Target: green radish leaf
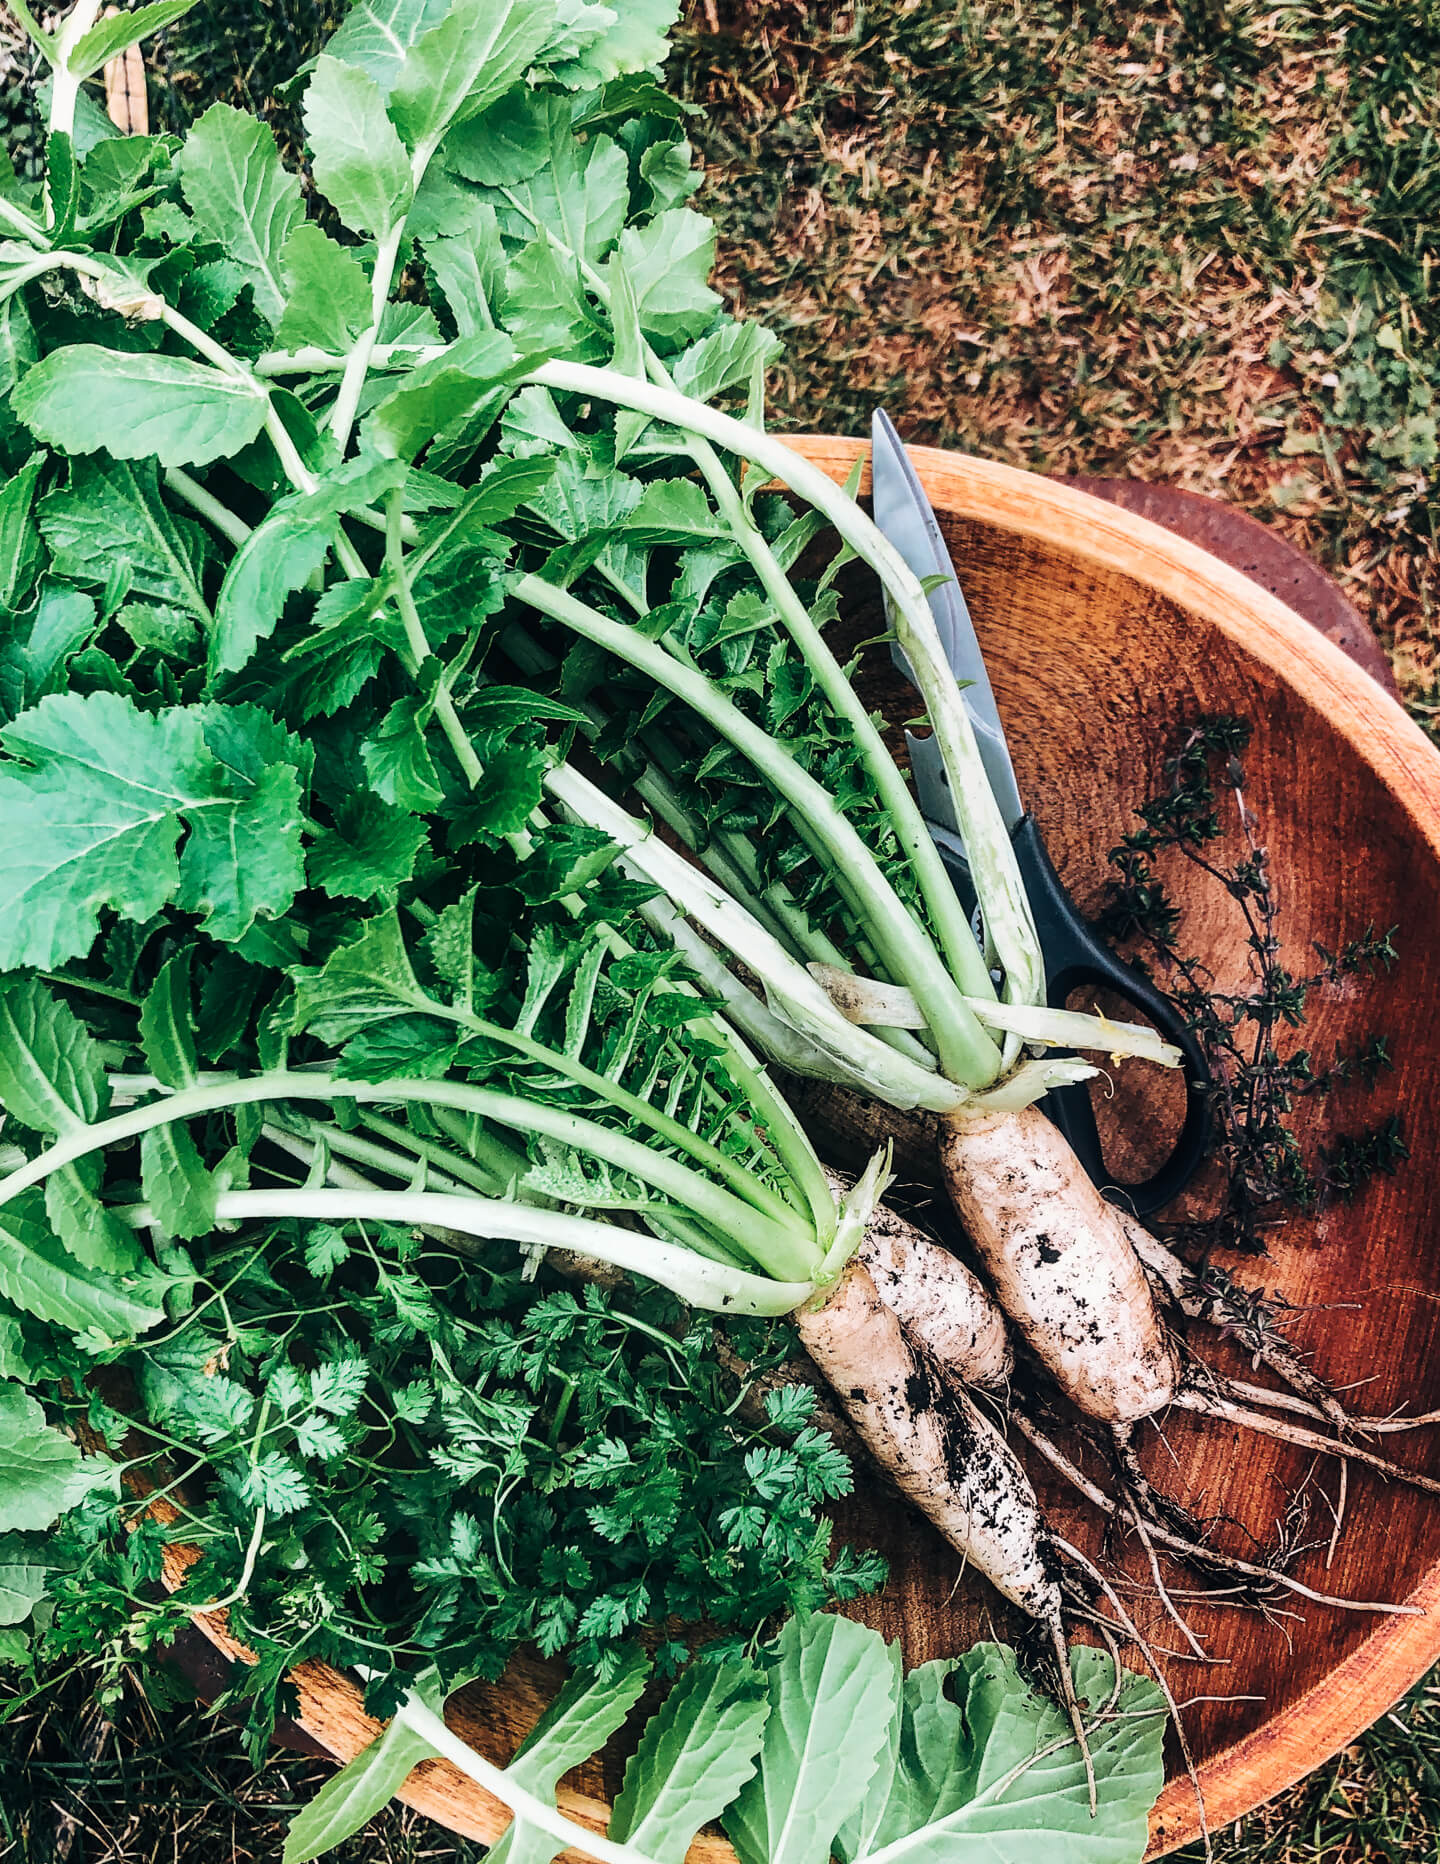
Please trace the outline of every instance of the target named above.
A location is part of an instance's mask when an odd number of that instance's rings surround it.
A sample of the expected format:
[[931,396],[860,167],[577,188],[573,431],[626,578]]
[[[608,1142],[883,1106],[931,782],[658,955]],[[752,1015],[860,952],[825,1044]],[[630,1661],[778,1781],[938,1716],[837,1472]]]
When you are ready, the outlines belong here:
[[730,539],[731,533],[711,504],[706,492],[692,480],[674,479],[650,482],[624,523],[625,540],[648,546],[661,545],[691,548]]
[[491,686],[480,689],[466,704],[465,715],[467,722],[477,729],[487,731],[513,729],[515,725],[544,719],[576,724],[584,723],[584,714],[556,700],[519,688],[504,686]]
[[633,288],[640,325],[646,333],[671,342],[700,335],[713,321],[722,301],[708,284],[716,260],[714,223],[686,208],[674,208],[657,215],[642,226],[626,228],[620,239],[619,253]]
[[692,1840],[707,1823],[719,1816],[756,1772],[756,1756],[771,1709],[764,1676],[752,1663],[729,1660],[717,1663],[695,1662],[683,1673],[658,1712],[646,1723],[636,1752],[627,1765],[607,1833],[612,1840],[627,1843],[656,1864],[682,1864]]
[[119,1493],[119,1467],[102,1457],[85,1458],[68,1438],[46,1424],[41,1407],[17,1385],[0,1383],[0,1531],[39,1532],[46,1528],[97,1487]]
[[443,801],[444,792],[425,735],[433,713],[433,702],[423,694],[412,694],[403,697],[390,708],[377,730],[362,744],[361,755],[371,787],[386,803],[417,812],[432,810]]
[[259,311],[272,325],[279,319],[285,304],[282,258],[289,237],[306,218],[299,179],[284,170],[272,132],[254,116],[218,102],[202,115],[187,135],[180,160],[181,188],[202,235],[245,268]]
[[729,323],[685,348],[670,367],[677,391],[706,403],[735,388],[747,386],[757,371],[770,367],[784,347],[773,333],[757,322]]
[[365,443],[389,457],[411,462],[441,430],[472,419],[493,400],[497,415],[504,388],[534,366],[534,356],[520,358],[512,342],[501,332],[487,331],[478,336],[458,341],[447,354],[410,370],[400,387],[392,391],[364,421]]
[[878,1633],[840,1617],[816,1616],[789,1620],[776,1640],[769,1678],[771,1713],[765,1727],[758,1773],[742,1790],[722,1821],[743,1864],[826,1864],[836,1833],[860,1807],[888,1743],[890,1726],[898,1711],[900,1683],[899,1647],[888,1647]]
[[98,1195],[102,1164],[96,1158],[84,1158],[49,1174],[44,1184],[46,1217],[70,1256],[82,1266],[111,1274],[124,1274],[137,1268],[143,1259],[135,1232],[102,1203]]
[[506,282],[505,324],[520,344],[534,352],[562,354],[570,361],[601,362],[610,354],[610,338],[581,287],[575,258],[558,247],[548,232],[543,230],[513,259]]
[[[581,1672],[571,1677],[524,1741],[506,1771],[509,1778],[538,1797],[553,1804],[562,1775],[596,1753],[621,1726],[643,1690],[649,1671],[649,1658],[633,1648],[625,1652],[609,1681],[602,1681],[592,1672]],[[550,1836],[517,1817],[492,1849],[486,1864],[549,1864],[563,1848]]]
[[412,152],[433,149],[448,127],[484,110],[521,79],[547,37],[554,15],[554,0],[454,0],[446,17],[410,47],[389,99],[391,116]]
[[138,462],[80,459],[71,465],[68,487],[45,496],[38,508],[38,525],[55,559],[56,573],[83,583],[105,588],[117,559],[123,560],[131,573],[131,594],[149,596],[209,621],[210,613],[201,586],[206,541],[197,526],[172,514],[161,497],[154,460]]
[[424,245],[425,256],[461,338],[480,336],[493,327],[504,307],[506,262],[495,212],[486,204],[476,210],[476,228],[463,236],[434,238]]
[[90,29],[72,50],[67,61],[69,72],[82,81],[96,75],[114,58],[144,38],[174,23],[193,10],[198,0],[151,0],[150,4],[143,5],[130,12],[116,12]]
[[198,1063],[195,1045],[191,984],[193,949],[186,945],[164,964],[142,1005],[139,1020],[140,1041],[148,1068],[165,1086],[177,1090],[197,1084]]
[[[890,1847],[917,1864],[1030,1864],[1038,1856],[1080,1856],[1099,1864],[1132,1864],[1146,1848],[1149,1812],[1163,1784],[1164,1702],[1152,1682],[1125,1673],[1111,1719],[1091,1726],[1090,1740],[1099,1807],[1091,1818],[1084,1763],[1062,1710],[1033,1691],[1018,1672],[1013,1651],[983,1643],[956,1660],[923,1666],[908,1679],[898,1768],[890,1782],[876,1781],[860,1821],[847,1825],[838,1847],[845,1864],[884,1855]],[[1077,1648],[1070,1653],[1077,1690],[1093,1714],[1110,1701],[1116,1675],[1111,1659],[1097,1651]],[[864,1826],[864,1849],[856,1842]]]
[[[53,696],[0,731],[0,743],[15,761],[0,769],[0,865],[9,877],[9,890],[0,905],[0,966],[54,966],[90,950],[104,906],[143,922],[173,898],[186,910],[201,912],[213,936],[237,941],[261,913],[284,914],[303,882],[300,842],[300,777],[293,763],[273,760],[286,738],[253,707],[174,708],[146,715],[119,694]],[[190,828],[182,860],[175,852],[182,824]],[[235,741],[236,729],[252,742],[248,754]]]
[[403,68],[408,50],[431,29],[439,25],[450,11],[451,0],[355,0],[326,47],[328,54],[369,73],[387,98]]
[[464,178],[486,187],[511,187],[532,177],[549,159],[559,136],[572,132],[570,100],[545,91],[533,91],[519,85],[495,103],[451,132],[446,139],[443,156],[446,164]]
[[[614,338],[613,367],[621,373],[642,380],[646,378],[645,349],[634,289],[624,264],[617,256],[608,267],[611,284],[610,312]],[[634,410],[618,409],[615,418],[615,464],[619,466],[649,425],[649,417]]]
[[333,56],[320,55],[305,96],[304,114],[316,181],[346,228],[384,241],[404,221],[414,195],[409,157],[389,116],[378,84],[364,71]]
[[505,231],[525,240],[544,228],[568,255],[596,265],[622,235],[629,199],[629,164],[624,150],[608,136],[592,136],[586,143],[578,141],[564,117],[552,113],[550,161],[527,181],[507,189],[501,219]]
[[[319,1792],[291,1819],[280,1864],[308,1864],[359,1831],[398,1792],[416,1765],[435,1756],[436,1749],[397,1717],[370,1744],[324,1783]],[[433,1667],[417,1678],[411,1688],[430,1709],[443,1717],[445,1692]]]
[[[669,53],[668,35],[679,17],[681,0],[625,0],[625,5],[616,7],[599,35],[562,61],[552,64],[553,75],[570,89],[587,90],[629,74],[658,69]],[[603,13],[610,9],[600,8],[595,11]]]
[[0,650],[0,717],[12,719],[52,692],[63,688],[66,663],[95,633],[98,623],[95,601],[82,592],[47,579],[42,584],[32,618],[23,639],[19,630]]
[[110,1102],[100,1049],[71,1008],[36,978],[0,977],[0,1102],[8,1114],[39,1133],[61,1135],[94,1123]]
[[0,1381],[13,1380],[28,1382],[34,1377],[37,1367],[28,1349],[20,1323],[16,1318],[0,1314]]
[[141,1178],[143,1195],[162,1231],[172,1238],[189,1241],[214,1229],[217,1186],[204,1165],[191,1134],[182,1122],[174,1122],[143,1133],[141,1140]]
[[29,1618],[35,1606],[45,1596],[48,1576],[52,1569],[41,1557],[40,1551],[31,1540],[13,1532],[0,1536],[0,1626],[12,1626],[22,1623]]
[[37,1189],[27,1190],[0,1209],[0,1295],[21,1311],[81,1334],[89,1333],[111,1341],[124,1341],[144,1333],[164,1318],[163,1309],[131,1291],[123,1283],[98,1272],[81,1270],[51,1232],[45,1218],[43,1194]]
[[282,270],[287,292],[285,307],[276,331],[277,344],[286,350],[312,346],[343,354],[369,324],[372,312],[370,283],[363,269],[350,251],[331,239],[315,224],[305,221],[288,239],[282,253]]
[[18,608],[32,585],[39,558],[39,536],[32,517],[33,495],[46,456],[37,452],[0,490],[0,604],[11,610]]
[[55,220],[54,237],[56,244],[63,249],[73,238],[80,199],[80,179],[74,143],[69,134],[57,132],[47,137],[46,160],[47,181]]
[[328,1043],[343,1043],[378,1020],[437,1008],[416,980],[400,929],[397,913],[393,908],[365,921],[358,937],[339,947],[322,967],[296,969],[292,1033],[310,1032]]
[[324,477],[313,493],[292,495],[277,502],[236,553],[219,594],[209,649],[211,674],[239,669],[249,660],[260,640],[272,634],[284,611],[285,601],[324,568],[336,539],[336,521],[342,514],[367,507],[404,482],[404,469],[400,462],[370,458],[353,459]]
[[308,866],[310,882],[332,898],[366,901],[388,897],[413,876],[418,856],[428,837],[424,820],[366,791],[348,798],[335,809],[335,827],[317,833],[310,851]]
[[75,344],[54,350],[25,376],[11,399],[17,415],[38,437],[71,454],[89,454],[103,449],[116,459],[157,458],[169,468],[201,464],[238,452],[257,438],[267,417],[268,399],[261,388],[205,365],[168,355],[112,351],[88,344]]

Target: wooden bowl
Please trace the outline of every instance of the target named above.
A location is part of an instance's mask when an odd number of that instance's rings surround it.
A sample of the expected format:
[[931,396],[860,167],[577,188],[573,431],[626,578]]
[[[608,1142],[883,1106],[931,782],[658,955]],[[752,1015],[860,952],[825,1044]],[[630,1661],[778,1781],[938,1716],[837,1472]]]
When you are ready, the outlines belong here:
[[[1273,861],[1291,967],[1309,969],[1313,941],[1333,948],[1367,929],[1396,926],[1401,959],[1388,981],[1316,995],[1305,1039],[1318,1059],[1381,1030],[1392,1037],[1396,1068],[1363,1103],[1328,1102],[1322,1116],[1351,1131],[1399,1111],[1412,1157],[1399,1173],[1279,1234],[1269,1262],[1244,1265],[1248,1277],[1306,1310],[1291,1335],[1336,1386],[1364,1380],[1357,1409],[1440,1406],[1440,1265],[1433,1253],[1433,1185],[1440,1170],[1440,1022],[1440,756],[1377,685],[1279,601],[1212,556],[1131,513],[1033,475],[938,450],[914,455],[964,578],[1025,796],[1082,908],[1099,904],[1110,851],[1159,782],[1161,761],[1182,728],[1204,712],[1236,712],[1254,723],[1248,795]],[[1380,1618],[1317,1608],[1277,1625],[1240,1611],[1189,1608],[1217,1664],[1170,1665],[1178,1697],[1228,1697],[1186,1713],[1212,1827],[1232,1820],[1299,1778],[1364,1728],[1440,1657],[1440,1502],[1361,1473],[1350,1477],[1348,1522],[1327,1572],[1323,1547],[1301,1560],[1299,1576],[1335,1594],[1416,1602],[1428,1616]],[[996,1597],[968,1578],[938,1536],[880,1489],[863,1489],[840,1518],[841,1533],[890,1557],[891,1583],[855,1611],[903,1644],[908,1664],[954,1653],[1006,1622]],[[1179,1416],[1151,1434],[1145,1458],[1157,1482],[1205,1510],[1229,1512],[1263,1539],[1309,1468],[1306,1458],[1256,1437]],[[555,1686],[555,1668],[516,1662],[502,1688],[470,1690],[450,1710],[458,1733],[503,1764]],[[297,1671],[301,1726],[340,1761],[351,1757],[377,1732],[350,1680],[316,1662]],[[1215,885],[1175,875],[1188,946],[1208,958],[1222,984],[1243,976],[1242,933],[1233,904]],[[414,1773],[401,1797],[455,1831],[490,1842],[508,1821],[504,1809],[441,1762]],[[1197,1836],[1197,1803],[1183,1774],[1169,1783],[1151,1822],[1156,1856]],[[584,1770],[560,1797],[564,1811],[601,1830],[622,1756]],[[1100,1526],[1040,1475],[1042,1498],[1066,1536],[1098,1550]],[[854,440],[798,439],[797,448],[841,481],[864,449]],[[914,712],[913,695],[872,655],[870,698],[895,720]],[[1440,1472],[1440,1432],[1385,1440],[1396,1457]],[[693,1864],[734,1864],[724,1839],[706,1835],[694,1847]],[[233,1653],[222,1623],[202,1627]],[[1333,1466],[1313,1478],[1333,1498]]]

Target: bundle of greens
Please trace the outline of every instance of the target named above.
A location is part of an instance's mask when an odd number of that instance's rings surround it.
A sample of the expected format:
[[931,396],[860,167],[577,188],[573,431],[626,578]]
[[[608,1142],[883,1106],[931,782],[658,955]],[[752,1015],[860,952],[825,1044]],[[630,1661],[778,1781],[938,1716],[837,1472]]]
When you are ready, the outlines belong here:
[[[1007,1375],[1005,1324],[974,1275],[882,1207],[884,1156],[844,1183],[828,1177],[766,1064],[939,1113],[951,1189],[1010,1316],[1071,1399],[1120,1435],[1165,1402],[1214,1403],[1181,1372],[1139,1255],[1154,1241],[1098,1196],[1034,1101],[1093,1070],[1053,1047],[1176,1060],[1151,1031],[1045,1009],[1043,967],[1017,869],[921,587],[852,499],[763,430],[766,332],[728,319],[708,283],[714,235],[697,213],[682,111],[655,79],[672,9],[532,0],[361,0],[303,80],[313,201],[255,118],[217,104],[183,140],[106,136],[79,87],[119,47],[184,10],[169,0],[97,24],[98,0],[80,0],[55,37],[15,6],[54,69],[45,187],[0,191],[0,379],[6,391],[0,566],[0,1086],[9,1154],[0,1187],[0,1528],[65,1531],[111,1557],[120,1464],[64,1433],[83,1410],[110,1448],[136,1460],[212,1541],[184,1603],[239,1603],[302,1540],[319,1468],[357,1566],[338,1630],[327,1585],[261,1588],[250,1625],[269,1653],[261,1705],[305,1637],[351,1656],[370,1613],[377,1703],[390,1703],[425,1651],[447,1687],[527,1634],[611,1640],[691,1594],[639,1593],[634,1571],[542,1577],[551,1599],[595,1589],[562,1625],[506,1587],[512,1532],[526,1528],[511,1451],[539,1464],[533,1421],[568,1484],[613,1477],[621,1452],[578,1447],[614,1393],[580,1394],[606,1323],[587,1308],[572,1397],[492,1402],[475,1381],[537,1377],[558,1348],[511,1363],[483,1319],[486,1286],[516,1288],[493,1253],[474,1274],[440,1262],[497,1241],[647,1278],[695,1308],[794,1321],[880,1467],[1044,1633],[1088,1773],[1085,1719],[1064,1646],[1061,1562],[1019,1461],[965,1389]],[[874,1580],[865,1563],[831,1565],[809,1509],[843,1478],[790,1400],[743,1462],[763,1507],[738,1499],[716,1519],[719,1615],[734,1622]],[[982,950],[881,734],[825,640],[841,566],[858,555],[878,573],[944,757],[984,911]],[[437,1617],[397,1625],[337,1465],[356,1453],[396,1485],[436,1468],[485,1502],[447,1544],[419,1548]],[[689,1349],[627,1294],[616,1347],[696,1385]],[[114,1587],[133,1606],[164,1534],[151,1529]],[[1132,1629],[1115,1591],[1071,1548],[1089,1589]],[[588,1518],[617,1544],[627,1501],[610,1498]],[[699,1453],[714,1456],[714,1400],[703,1400]],[[827,564],[807,555],[828,523],[841,540]],[[764,494],[773,473],[811,509]],[[743,420],[710,404],[745,394]]]

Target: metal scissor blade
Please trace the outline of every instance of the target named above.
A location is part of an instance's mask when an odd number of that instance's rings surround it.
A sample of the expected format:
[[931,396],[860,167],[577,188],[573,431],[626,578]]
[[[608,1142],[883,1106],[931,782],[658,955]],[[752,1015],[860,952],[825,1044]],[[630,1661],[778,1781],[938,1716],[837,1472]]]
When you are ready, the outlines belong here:
[[[892,422],[881,408],[872,418],[873,509],[877,526],[919,578],[945,575],[947,580],[930,592],[929,602],[946,656],[958,681],[965,687],[963,697],[971,716],[986,773],[1009,830],[1013,831],[1025,813],[984,660],[956,573],[933,510]],[[935,739],[909,737],[916,794],[924,815],[948,828],[956,828],[956,816]],[[896,665],[913,682],[914,674],[898,643],[891,649]]]

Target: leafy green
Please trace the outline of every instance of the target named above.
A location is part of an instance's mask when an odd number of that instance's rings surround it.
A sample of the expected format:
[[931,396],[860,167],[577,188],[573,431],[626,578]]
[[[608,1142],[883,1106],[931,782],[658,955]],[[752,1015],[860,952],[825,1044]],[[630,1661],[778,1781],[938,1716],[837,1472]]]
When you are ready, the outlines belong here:
[[68,485],[45,496],[38,509],[39,526],[60,573],[76,581],[104,588],[120,560],[126,567],[131,593],[149,596],[209,620],[210,612],[202,589],[206,546],[198,527],[173,513],[161,498],[155,464],[80,458],[70,468]]
[[843,1618],[792,1619],[781,1632],[769,1678],[770,1707],[756,1775],[744,1785],[724,1821],[742,1864],[824,1864],[838,1830],[860,1806],[885,1751],[888,1728],[896,1709],[900,1682],[899,1653],[866,1629]]
[[444,18],[416,40],[406,54],[389,97],[390,114],[411,151],[434,145],[447,128],[485,109],[519,80],[545,41],[554,12],[553,0],[454,0]]
[[[260,913],[283,914],[303,881],[300,846],[300,777],[293,763],[267,761],[254,740],[239,762],[222,761],[228,723],[226,707],[171,708],[150,716],[116,693],[51,697],[0,732],[0,743],[16,762],[0,767],[0,863],[11,877],[11,888],[0,908],[0,964],[52,966],[89,950],[106,905],[143,921],[171,900],[202,915],[216,937],[240,939]],[[182,824],[190,829],[184,850],[176,852]]]
[[389,116],[378,84],[364,70],[324,54],[318,60],[305,96],[305,126],[313,149],[316,180],[346,227],[384,241],[404,220],[414,193],[409,157]]
[[30,1190],[0,1209],[0,1293],[14,1308],[99,1342],[120,1341],[142,1334],[163,1319],[163,1309],[153,1297],[155,1286],[131,1283],[96,1270],[83,1269],[50,1230],[45,1214],[43,1193]]
[[36,978],[11,976],[0,979],[0,1101],[8,1113],[40,1133],[63,1134],[93,1123],[108,1100],[99,1048],[79,1018]]
[[273,323],[279,320],[287,295],[283,281],[283,254],[289,238],[304,219],[304,204],[298,179],[284,169],[271,131],[257,119],[224,103],[215,103],[201,116],[186,137],[180,164],[182,190],[200,233],[221,248],[243,269],[259,311]]
[[38,437],[75,455],[105,450],[116,459],[157,458],[170,467],[200,464],[235,453],[255,439],[264,424],[268,407],[263,392],[240,378],[182,358],[109,351],[92,345],[76,345],[55,351],[28,372],[13,396],[14,410]]
[[46,1528],[84,1496],[95,1489],[118,1490],[119,1468],[103,1457],[83,1458],[77,1447],[59,1432],[46,1426],[40,1406],[18,1385],[0,1382],[0,1533],[40,1531]]

